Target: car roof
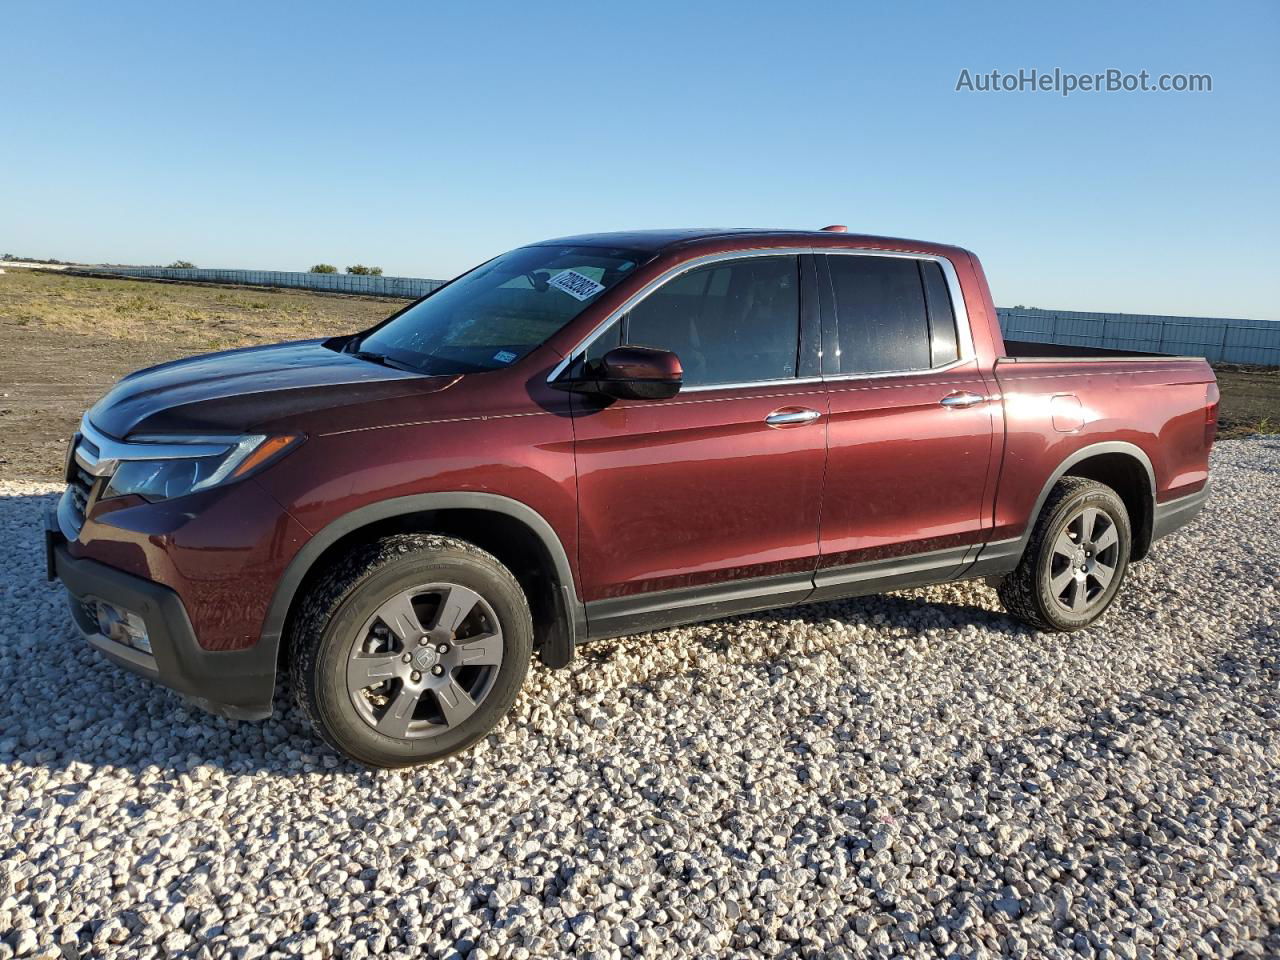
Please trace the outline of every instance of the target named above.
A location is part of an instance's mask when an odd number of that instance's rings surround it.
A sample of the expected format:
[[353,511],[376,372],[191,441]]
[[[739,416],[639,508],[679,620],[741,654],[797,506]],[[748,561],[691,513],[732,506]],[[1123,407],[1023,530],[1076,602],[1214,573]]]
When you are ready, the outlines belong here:
[[642,251],[655,251],[677,244],[690,241],[724,237],[735,237],[747,234],[767,235],[780,232],[751,228],[672,228],[594,233],[569,236],[544,241],[537,245],[571,245],[604,246]]
[[922,250],[964,253],[959,247],[909,239],[823,230],[798,230],[755,228],[675,228],[583,234],[542,241],[536,245],[598,246],[646,253],[675,252],[680,249],[695,248],[713,253],[721,248],[738,248],[758,245],[763,247],[780,246],[873,247],[895,250]]

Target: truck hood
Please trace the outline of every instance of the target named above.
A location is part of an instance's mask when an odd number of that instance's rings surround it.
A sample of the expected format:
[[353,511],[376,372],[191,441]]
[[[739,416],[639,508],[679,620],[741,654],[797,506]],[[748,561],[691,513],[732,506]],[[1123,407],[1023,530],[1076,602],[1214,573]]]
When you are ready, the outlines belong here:
[[374,403],[401,396],[436,392],[459,380],[459,376],[430,376],[386,367],[326,348],[322,339],[219,352],[157,365],[126,376],[90,409],[88,416],[96,428],[120,440],[132,435],[202,432],[245,432],[279,420],[357,404]]

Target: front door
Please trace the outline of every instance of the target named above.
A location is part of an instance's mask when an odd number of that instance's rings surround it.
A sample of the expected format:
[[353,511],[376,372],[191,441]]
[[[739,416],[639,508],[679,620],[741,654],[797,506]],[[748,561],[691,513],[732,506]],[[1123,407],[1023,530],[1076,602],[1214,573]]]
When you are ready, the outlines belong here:
[[685,371],[684,387],[676,397],[663,401],[575,399],[574,421],[579,503],[579,562],[591,634],[604,635],[800,600],[810,594],[818,553],[818,528],[826,445],[827,401],[818,376],[802,377],[800,257],[758,254],[717,260],[679,273],[616,321],[586,349],[586,364],[618,344],[653,346],[676,352]]

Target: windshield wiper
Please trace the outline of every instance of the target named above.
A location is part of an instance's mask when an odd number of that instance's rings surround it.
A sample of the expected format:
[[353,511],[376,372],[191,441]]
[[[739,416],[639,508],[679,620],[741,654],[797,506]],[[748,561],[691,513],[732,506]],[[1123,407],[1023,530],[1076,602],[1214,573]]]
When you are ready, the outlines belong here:
[[387,356],[373,351],[355,350],[347,354],[358,359],[395,369],[406,370],[412,372],[421,372],[408,365],[398,362]]

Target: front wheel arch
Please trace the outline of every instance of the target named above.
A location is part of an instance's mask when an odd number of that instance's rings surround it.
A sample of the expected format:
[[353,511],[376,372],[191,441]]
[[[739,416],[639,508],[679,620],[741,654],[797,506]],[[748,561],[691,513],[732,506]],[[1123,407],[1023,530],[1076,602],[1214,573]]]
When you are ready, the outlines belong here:
[[[436,533],[460,538],[492,553],[515,571],[534,609],[539,658],[550,668],[568,666],[575,653],[577,639],[586,634],[585,609],[578,598],[568,554],[551,524],[528,505],[500,495],[474,492],[450,492],[406,496],[369,504],[332,521],[310,539],[294,557],[279,580],[265,618],[260,641],[275,650],[278,668],[288,661],[287,628],[308,585],[322,574],[329,560],[341,556],[358,544],[371,542],[394,532]],[[525,552],[520,558],[511,556],[512,549]]]

